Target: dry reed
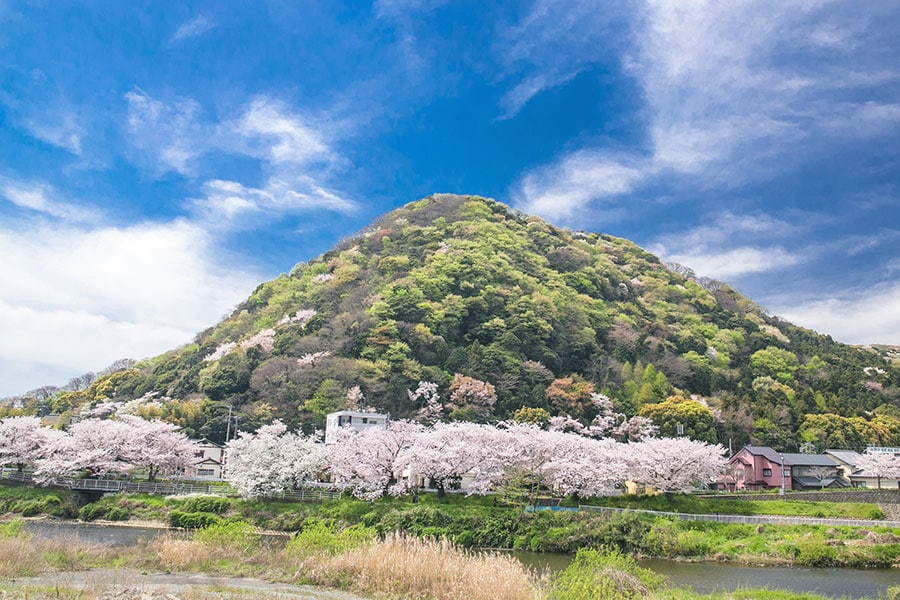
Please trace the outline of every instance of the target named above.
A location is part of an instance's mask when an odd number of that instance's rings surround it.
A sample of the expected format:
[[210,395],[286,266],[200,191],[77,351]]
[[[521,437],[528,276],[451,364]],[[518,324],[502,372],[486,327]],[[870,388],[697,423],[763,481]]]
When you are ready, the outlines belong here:
[[318,556],[304,561],[306,576],[320,584],[349,586],[359,591],[412,599],[455,600],[527,600],[541,598],[536,578],[514,558],[498,554],[471,553],[443,540],[426,540],[394,535],[383,540],[345,551],[335,556]]
[[82,542],[76,539],[62,540],[36,540],[25,537],[12,537],[8,538],[0,538],[0,580],[36,575],[52,571],[67,570],[81,570],[93,566],[107,557],[109,553],[101,546]]

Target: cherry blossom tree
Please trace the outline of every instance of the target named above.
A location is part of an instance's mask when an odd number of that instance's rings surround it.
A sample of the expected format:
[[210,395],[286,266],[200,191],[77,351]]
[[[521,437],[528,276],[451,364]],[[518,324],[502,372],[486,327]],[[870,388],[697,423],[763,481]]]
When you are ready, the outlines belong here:
[[131,428],[130,442],[127,446],[127,459],[133,466],[146,468],[149,481],[154,481],[160,473],[175,473],[190,466],[196,446],[176,425],[156,419],[148,420],[132,415],[121,415],[118,420]]
[[54,441],[48,448],[47,456],[36,463],[35,480],[44,481],[61,476],[69,476],[85,471],[95,476],[108,474],[123,475],[134,469],[134,465],[130,460],[132,456],[131,447],[134,443],[133,428],[119,420],[86,419],[73,424],[65,435]]
[[422,423],[426,425],[430,425],[440,420],[443,414],[443,409],[438,391],[438,385],[432,382],[420,381],[415,391],[409,390],[407,392],[410,403],[417,406],[422,406],[413,414],[413,420]]
[[277,420],[271,424],[264,426],[254,433],[241,432],[226,444],[227,468],[225,478],[246,498],[269,495],[297,487],[305,480],[316,478],[323,466],[324,446],[318,443],[314,437],[287,431],[287,427]]
[[900,479],[900,456],[894,454],[890,452],[875,452],[867,450],[863,455],[857,467],[861,469],[864,476],[876,477],[878,489],[881,489],[881,481],[883,478],[890,479]]
[[556,449],[554,461],[550,465],[551,476],[550,481],[554,490],[562,494],[583,497],[606,495],[628,479],[628,464],[625,458],[624,445],[609,439],[596,440],[573,434],[559,434],[556,440]]
[[407,481],[402,476],[404,465],[401,458],[414,444],[425,429],[422,425],[407,420],[389,421],[385,427],[371,427],[358,432],[348,428],[338,429],[336,442],[328,446],[327,460],[335,483],[348,485],[352,487],[355,496],[371,500],[389,494],[399,494],[407,489]]
[[722,472],[725,467],[725,451],[723,447],[685,438],[651,438],[641,442],[621,445],[627,454],[629,477],[632,481],[669,493],[677,491],[688,492],[707,484]]
[[470,473],[484,460],[485,448],[484,440],[488,437],[491,427],[467,422],[458,422],[448,424],[438,423],[416,436],[412,444],[401,452],[397,462],[401,471],[406,472],[412,477],[421,477],[429,480],[437,490],[439,496],[443,496],[448,486],[461,481],[462,477]]
[[45,457],[52,442],[63,435],[60,431],[41,426],[40,418],[32,416],[19,416],[0,419],[0,465],[14,464],[19,472],[23,472],[25,465],[32,464]]

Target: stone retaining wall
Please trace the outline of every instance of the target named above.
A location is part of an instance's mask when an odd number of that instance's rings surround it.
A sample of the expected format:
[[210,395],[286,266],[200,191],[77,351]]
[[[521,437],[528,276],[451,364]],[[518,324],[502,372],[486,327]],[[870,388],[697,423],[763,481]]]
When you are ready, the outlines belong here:
[[[783,497],[787,500],[824,501],[831,502],[866,502],[884,504],[900,504],[900,490],[889,490],[865,489],[867,490],[837,491],[793,492],[789,492]],[[781,499],[780,494],[776,493],[756,494],[758,493],[703,495],[707,498],[716,499],[761,500],[776,500]]]

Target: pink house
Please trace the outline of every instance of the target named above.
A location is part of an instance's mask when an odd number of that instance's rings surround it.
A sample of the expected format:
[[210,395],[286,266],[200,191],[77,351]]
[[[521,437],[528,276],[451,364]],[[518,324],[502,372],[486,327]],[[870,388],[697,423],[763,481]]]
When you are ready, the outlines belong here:
[[[729,460],[729,466],[735,489],[754,490],[780,488],[783,481],[786,490],[791,490],[791,473],[790,464],[781,454],[769,447],[759,446],[745,446]],[[782,468],[784,468],[783,480],[782,479]]]

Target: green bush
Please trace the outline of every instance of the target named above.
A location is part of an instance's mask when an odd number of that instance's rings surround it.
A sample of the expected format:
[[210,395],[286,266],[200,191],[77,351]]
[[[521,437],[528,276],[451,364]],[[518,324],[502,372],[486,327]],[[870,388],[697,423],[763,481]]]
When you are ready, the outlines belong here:
[[235,521],[215,523],[198,530],[193,534],[193,539],[210,546],[238,549],[243,552],[249,551],[258,548],[260,541],[260,536],[255,527],[245,521]]
[[834,547],[826,545],[823,540],[815,539],[810,540],[803,540],[797,544],[797,548],[796,561],[798,565],[817,567],[833,566],[837,557],[837,551]]
[[185,512],[191,513],[202,512],[212,513],[221,515],[231,508],[231,502],[228,498],[217,496],[197,496],[187,498],[181,501],[181,509]]
[[129,519],[130,515],[128,510],[124,508],[120,507],[113,507],[108,510],[106,514],[106,519],[112,521],[124,521]]
[[92,521],[103,517],[107,514],[108,507],[102,505],[97,503],[91,503],[83,506],[79,512],[79,519],[85,521]]
[[372,528],[356,525],[343,529],[336,528],[320,520],[310,520],[303,529],[296,534],[286,547],[286,553],[303,556],[315,554],[335,554],[367,543],[375,539],[377,532]]
[[188,513],[176,510],[172,510],[169,515],[169,522],[171,526],[176,527],[190,529],[200,529],[221,523],[221,518],[213,514],[201,512]]
[[664,579],[650,570],[639,567],[631,557],[622,554],[618,551],[603,553],[593,549],[583,548],[578,551],[575,558],[567,568],[552,578],[548,587],[546,598],[550,600],[605,600],[611,598],[626,600],[634,598],[642,598],[661,587]]

